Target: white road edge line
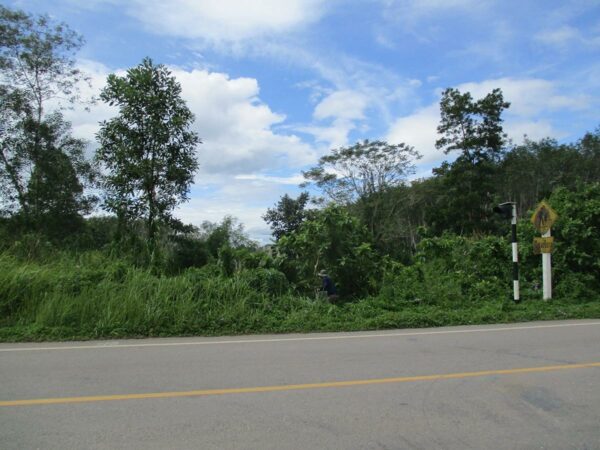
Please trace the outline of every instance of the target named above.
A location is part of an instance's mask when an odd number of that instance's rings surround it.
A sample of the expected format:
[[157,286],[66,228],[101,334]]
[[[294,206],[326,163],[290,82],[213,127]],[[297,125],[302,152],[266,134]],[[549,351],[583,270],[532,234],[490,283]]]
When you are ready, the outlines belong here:
[[108,343],[104,344],[69,346],[28,347],[22,348],[0,348],[0,352],[40,351],[55,350],[105,349],[114,348],[120,349],[125,348],[160,347],[183,346],[206,345],[237,344],[245,344],[279,342],[331,340],[396,337],[473,333],[510,331],[585,326],[595,326],[600,325],[600,322],[590,322],[588,323],[577,323],[545,325],[525,326],[510,326],[498,328],[486,328],[438,331],[406,332],[395,333],[365,334],[302,337],[292,338],[248,339],[209,341],[173,342],[122,344]]

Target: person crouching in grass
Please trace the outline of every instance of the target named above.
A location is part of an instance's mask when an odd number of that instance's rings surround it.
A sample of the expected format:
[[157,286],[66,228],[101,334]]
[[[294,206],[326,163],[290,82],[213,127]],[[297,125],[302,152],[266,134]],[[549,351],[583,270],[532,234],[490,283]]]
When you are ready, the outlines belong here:
[[334,303],[338,298],[337,291],[335,285],[324,269],[317,274],[322,279],[322,286],[320,292],[321,295],[326,296],[329,302]]

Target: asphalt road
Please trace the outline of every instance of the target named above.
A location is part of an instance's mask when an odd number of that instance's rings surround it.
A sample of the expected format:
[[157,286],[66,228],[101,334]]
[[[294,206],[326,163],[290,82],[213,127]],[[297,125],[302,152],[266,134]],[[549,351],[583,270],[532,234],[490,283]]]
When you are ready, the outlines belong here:
[[600,449],[600,321],[591,320],[354,333],[77,342],[62,343],[0,344],[0,448],[6,449],[462,449]]

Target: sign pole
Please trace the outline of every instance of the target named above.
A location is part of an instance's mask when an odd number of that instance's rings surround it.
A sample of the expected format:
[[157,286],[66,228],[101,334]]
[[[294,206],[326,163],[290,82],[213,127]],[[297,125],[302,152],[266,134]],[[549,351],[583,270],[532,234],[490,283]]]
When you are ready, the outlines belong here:
[[[552,298],[552,281],[551,258],[551,253],[542,253],[543,282],[543,299],[548,300]],[[551,231],[549,230],[543,234],[543,237],[551,237]]]
[[551,253],[553,249],[553,239],[551,236],[551,227],[558,218],[558,214],[545,201],[541,201],[531,217],[531,221],[535,228],[542,234],[542,238],[534,238],[534,252],[542,254],[543,284],[543,299],[548,300],[552,298],[552,285],[551,262]]

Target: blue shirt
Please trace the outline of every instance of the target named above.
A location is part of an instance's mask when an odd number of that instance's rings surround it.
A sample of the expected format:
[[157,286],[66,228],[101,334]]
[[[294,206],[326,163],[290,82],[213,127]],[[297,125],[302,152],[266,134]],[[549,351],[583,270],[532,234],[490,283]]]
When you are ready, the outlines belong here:
[[327,292],[327,295],[336,295],[336,288],[333,282],[328,276],[324,276],[322,282],[323,280],[323,284],[322,289]]

